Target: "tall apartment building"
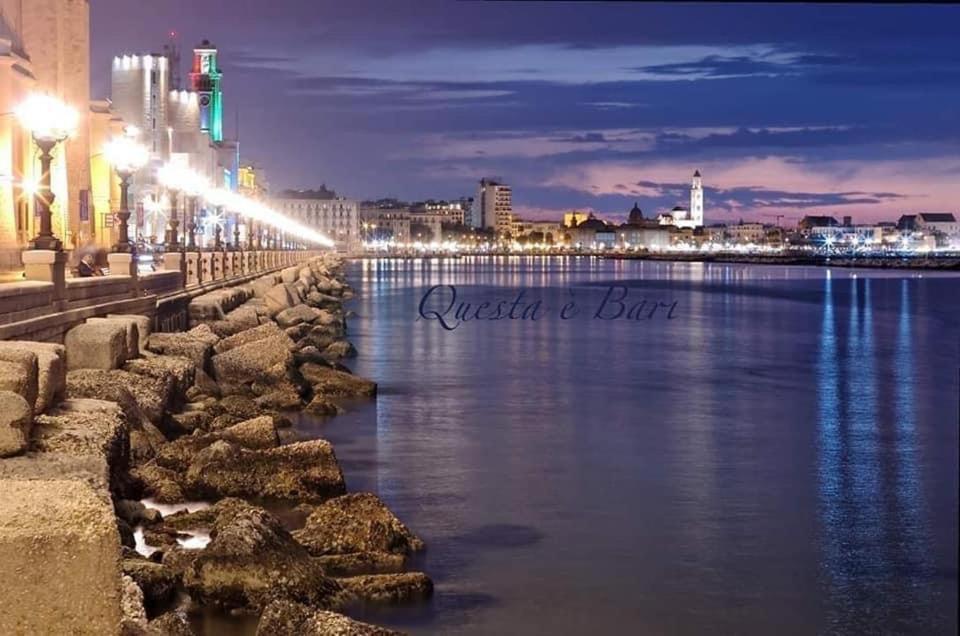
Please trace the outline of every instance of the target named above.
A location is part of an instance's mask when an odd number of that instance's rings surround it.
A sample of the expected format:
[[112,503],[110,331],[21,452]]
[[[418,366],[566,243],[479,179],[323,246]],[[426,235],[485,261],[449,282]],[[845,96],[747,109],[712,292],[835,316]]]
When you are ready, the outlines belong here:
[[473,202],[470,226],[475,228],[494,229],[498,237],[510,236],[512,226],[512,195],[511,188],[497,179],[485,178],[480,181],[477,196]]
[[315,190],[287,190],[273,196],[273,205],[278,211],[291,217],[334,240],[339,247],[352,248],[360,243],[359,207],[356,201],[338,197],[331,191],[324,189],[319,191]]

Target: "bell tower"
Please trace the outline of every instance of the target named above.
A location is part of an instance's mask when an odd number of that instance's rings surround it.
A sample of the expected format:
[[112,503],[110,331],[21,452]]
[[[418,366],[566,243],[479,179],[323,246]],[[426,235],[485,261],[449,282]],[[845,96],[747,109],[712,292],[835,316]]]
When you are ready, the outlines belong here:
[[693,176],[690,194],[690,204],[689,213],[692,227],[702,227],[704,220],[704,198],[702,184],[702,179],[699,170],[696,170]]
[[191,90],[198,94],[200,113],[200,126],[201,130],[208,133],[212,141],[217,142],[223,141],[223,107],[221,83],[222,75],[218,65],[217,57],[218,49],[208,40],[204,40],[194,51],[193,65],[189,76]]

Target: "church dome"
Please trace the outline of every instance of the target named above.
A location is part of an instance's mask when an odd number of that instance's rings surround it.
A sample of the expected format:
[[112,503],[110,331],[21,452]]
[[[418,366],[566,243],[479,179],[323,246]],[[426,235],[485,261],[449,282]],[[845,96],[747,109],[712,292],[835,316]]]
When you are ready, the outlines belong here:
[[629,213],[628,218],[628,224],[633,225],[637,225],[641,224],[644,219],[643,214],[636,201],[635,204]]

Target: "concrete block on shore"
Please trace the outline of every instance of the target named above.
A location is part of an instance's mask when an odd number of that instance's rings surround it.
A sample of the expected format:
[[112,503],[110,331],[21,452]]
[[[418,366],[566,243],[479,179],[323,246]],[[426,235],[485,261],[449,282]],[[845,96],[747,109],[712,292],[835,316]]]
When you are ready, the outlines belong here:
[[33,403],[34,413],[44,412],[63,399],[65,388],[66,366],[66,355],[65,346],[58,344],[27,341],[6,341],[0,343],[0,351],[9,350],[32,353],[36,355],[38,366],[38,388],[36,401]]
[[86,320],[86,324],[91,324],[112,323],[122,325],[125,330],[126,336],[126,347],[125,360],[132,359],[138,357],[140,353],[140,344],[141,338],[139,332],[139,325],[134,321],[129,319],[121,318],[91,317]]
[[113,508],[105,492],[99,492],[83,481],[64,479],[36,480],[2,479],[0,483],[0,574],[5,582],[0,588],[0,634],[52,634],[105,635],[118,634],[121,617],[120,543]]
[[133,314],[108,314],[107,319],[120,319],[134,322],[137,326],[139,336],[138,347],[141,352],[146,350],[146,343],[153,329],[152,321],[149,317]]
[[0,348],[0,390],[11,391],[20,395],[32,406],[36,404],[38,393],[38,380],[39,370],[37,354],[32,351],[21,348]]
[[[128,329],[124,323],[104,320],[99,322],[89,322],[77,326],[66,333],[65,340],[68,371],[78,369],[99,369],[108,370],[120,368],[127,358]],[[136,341],[140,338],[136,333]]]
[[0,391],[0,457],[6,457],[18,454],[24,451],[28,446],[33,416],[32,406],[20,395],[11,391]]

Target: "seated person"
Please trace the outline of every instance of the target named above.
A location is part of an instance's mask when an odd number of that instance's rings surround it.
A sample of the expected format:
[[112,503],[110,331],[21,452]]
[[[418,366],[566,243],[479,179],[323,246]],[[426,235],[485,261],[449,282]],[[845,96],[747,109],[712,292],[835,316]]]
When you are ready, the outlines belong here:
[[85,254],[82,258],[78,266],[78,276],[81,277],[104,276],[102,270],[96,266],[93,254]]

